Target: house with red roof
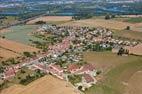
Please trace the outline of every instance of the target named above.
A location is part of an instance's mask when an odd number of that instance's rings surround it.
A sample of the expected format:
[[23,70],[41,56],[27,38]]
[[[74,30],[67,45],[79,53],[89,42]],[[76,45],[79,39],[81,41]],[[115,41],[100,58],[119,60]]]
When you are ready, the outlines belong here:
[[14,67],[10,67],[6,69],[3,74],[2,79],[7,80],[8,80],[16,75],[16,72],[19,71],[14,68]]
[[74,73],[80,70],[80,67],[76,64],[70,64],[67,69],[67,71],[73,74]]
[[93,75],[94,77],[96,74],[96,70],[94,66],[95,65],[89,64],[85,64],[85,65],[81,67],[79,71],[76,71],[76,74],[84,74],[84,73]]
[[49,72],[50,73],[55,76],[61,79],[64,79],[64,72],[63,74],[64,71],[59,65],[51,64],[47,67],[47,69]]
[[89,74],[83,74],[84,81],[87,83],[91,83],[94,82],[93,76],[92,78]]
[[42,64],[34,64],[32,68],[34,69],[32,70],[38,69],[42,71],[47,72],[46,69],[47,71],[46,65]]
[[77,87],[82,86],[83,87],[82,90],[86,90],[84,89],[89,88],[94,84],[96,84],[97,80],[94,78],[96,77],[94,77],[90,74],[85,73],[83,74],[82,75],[82,81],[76,84],[75,86]]
[[83,86],[89,88],[90,87],[94,84],[96,84],[97,80],[89,74],[85,74],[87,73],[83,74],[82,80],[82,84],[85,85]]

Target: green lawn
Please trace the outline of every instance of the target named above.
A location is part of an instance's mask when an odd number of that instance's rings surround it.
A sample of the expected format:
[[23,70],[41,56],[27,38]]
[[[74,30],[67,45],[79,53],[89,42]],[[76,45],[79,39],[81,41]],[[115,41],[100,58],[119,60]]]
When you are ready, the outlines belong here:
[[[109,70],[108,68],[109,72],[108,70],[105,74],[101,74],[103,75],[103,78],[106,78],[101,82],[97,82],[99,83],[95,85],[88,89],[85,93],[88,94],[123,94],[124,92],[124,87],[125,87],[123,83],[127,83],[127,82],[133,74],[140,70],[142,70],[142,59],[141,57],[131,56],[125,57],[117,56],[114,54],[107,52],[103,52],[99,53],[93,53],[96,55],[92,55],[90,56],[94,56],[94,64],[99,65],[96,63],[100,62],[102,66],[98,66],[101,68],[103,66],[110,65]],[[113,64],[111,63],[114,63],[114,65],[115,66],[111,67]],[[92,59],[91,61],[93,61]]]
[[37,29],[37,26],[35,25],[21,25],[17,26],[14,26],[10,28],[9,27],[10,32],[6,32],[2,34],[7,38],[5,39],[9,39],[12,40],[26,44],[31,44],[31,42],[29,40],[31,39],[35,41],[44,41],[42,39],[38,38],[35,37],[30,35],[30,33]]
[[70,82],[74,85],[81,82],[82,78],[82,75],[71,75],[69,76],[68,77]]

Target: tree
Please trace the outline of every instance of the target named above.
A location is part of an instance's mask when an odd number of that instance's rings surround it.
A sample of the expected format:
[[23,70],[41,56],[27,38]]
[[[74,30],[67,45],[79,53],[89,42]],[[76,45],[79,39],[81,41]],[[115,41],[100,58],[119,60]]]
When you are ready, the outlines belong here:
[[99,43],[98,42],[95,46],[94,51],[101,51],[102,49]]
[[126,30],[130,30],[130,26],[128,26],[127,25]]
[[4,68],[2,67],[0,67],[0,73],[3,73],[4,72]]
[[6,36],[2,36],[3,40],[5,37]]
[[25,70],[21,70],[22,75],[23,74],[26,73]]
[[115,18],[116,17],[113,13],[111,16],[111,18]]
[[103,71],[99,70],[95,73],[98,75],[102,73],[102,72]]
[[36,56],[36,52],[33,52],[33,55]]
[[28,57],[32,57],[31,53],[29,52],[23,52],[24,56]]
[[82,90],[82,86],[80,86],[79,85],[78,90]]
[[42,21],[38,21],[34,24],[46,24],[46,22]]
[[121,47],[118,52],[117,55],[123,56],[121,55],[124,54],[125,50]]
[[109,20],[111,18],[110,15],[106,15],[105,18],[107,20]]

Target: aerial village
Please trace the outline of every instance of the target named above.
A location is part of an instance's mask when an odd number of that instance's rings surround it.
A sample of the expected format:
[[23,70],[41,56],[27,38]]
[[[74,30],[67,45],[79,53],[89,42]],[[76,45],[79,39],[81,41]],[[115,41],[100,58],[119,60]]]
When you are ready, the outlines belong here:
[[49,75],[53,75],[53,76],[66,81],[71,81],[70,79],[74,77],[77,77],[81,79],[81,81],[76,83],[72,83],[76,88],[80,90],[84,90],[90,87],[98,82],[96,78],[101,72],[100,69],[96,69],[95,65],[86,63],[83,59],[83,52],[86,51],[101,51],[99,50],[105,51],[109,50],[119,55],[128,55],[129,53],[130,52],[122,47],[127,46],[135,46],[140,43],[138,42],[140,41],[133,41],[118,39],[113,38],[112,31],[109,30],[101,27],[95,28],[88,27],[70,26],[60,26],[52,25],[44,24],[46,25],[42,25],[35,31],[31,33],[34,34],[42,35],[49,34],[53,34],[58,36],[58,41],[52,45],[49,46],[47,51],[45,51],[31,58],[26,58],[22,60],[22,63],[16,65],[10,66],[5,68],[4,72],[0,74],[0,78],[3,80],[9,80],[15,76],[17,72],[21,70],[22,67],[25,67],[29,69],[34,71],[38,70],[43,73]]

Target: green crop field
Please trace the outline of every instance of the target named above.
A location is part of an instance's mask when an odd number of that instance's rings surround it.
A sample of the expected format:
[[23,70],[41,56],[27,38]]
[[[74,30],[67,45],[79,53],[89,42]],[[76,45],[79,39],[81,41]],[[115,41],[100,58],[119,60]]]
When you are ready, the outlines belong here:
[[[117,56],[117,55],[110,52],[87,52],[84,57],[87,62],[88,60],[88,63],[92,63],[96,64],[96,67],[97,69],[104,67],[104,72],[106,73],[102,73],[103,79],[105,79],[100,82],[99,82],[95,85],[94,85],[85,92],[87,94],[124,94],[125,92],[125,87],[126,87],[124,83],[127,83],[131,77],[132,76],[137,72],[140,71],[142,71],[142,59],[141,57],[131,56]],[[107,66],[107,68],[106,68],[103,66]]]
[[37,29],[37,26],[35,25],[20,25],[18,26],[14,26],[10,28],[9,27],[10,32],[6,32],[2,34],[7,38],[5,39],[13,40],[17,42],[20,42],[26,44],[31,44],[30,40],[29,42],[30,39],[36,41],[44,41],[42,39],[38,38],[35,37],[30,35],[30,33]]
[[141,23],[142,21],[142,17],[138,17],[134,18],[129,18],[125,20],[126,22],[135,23]]

